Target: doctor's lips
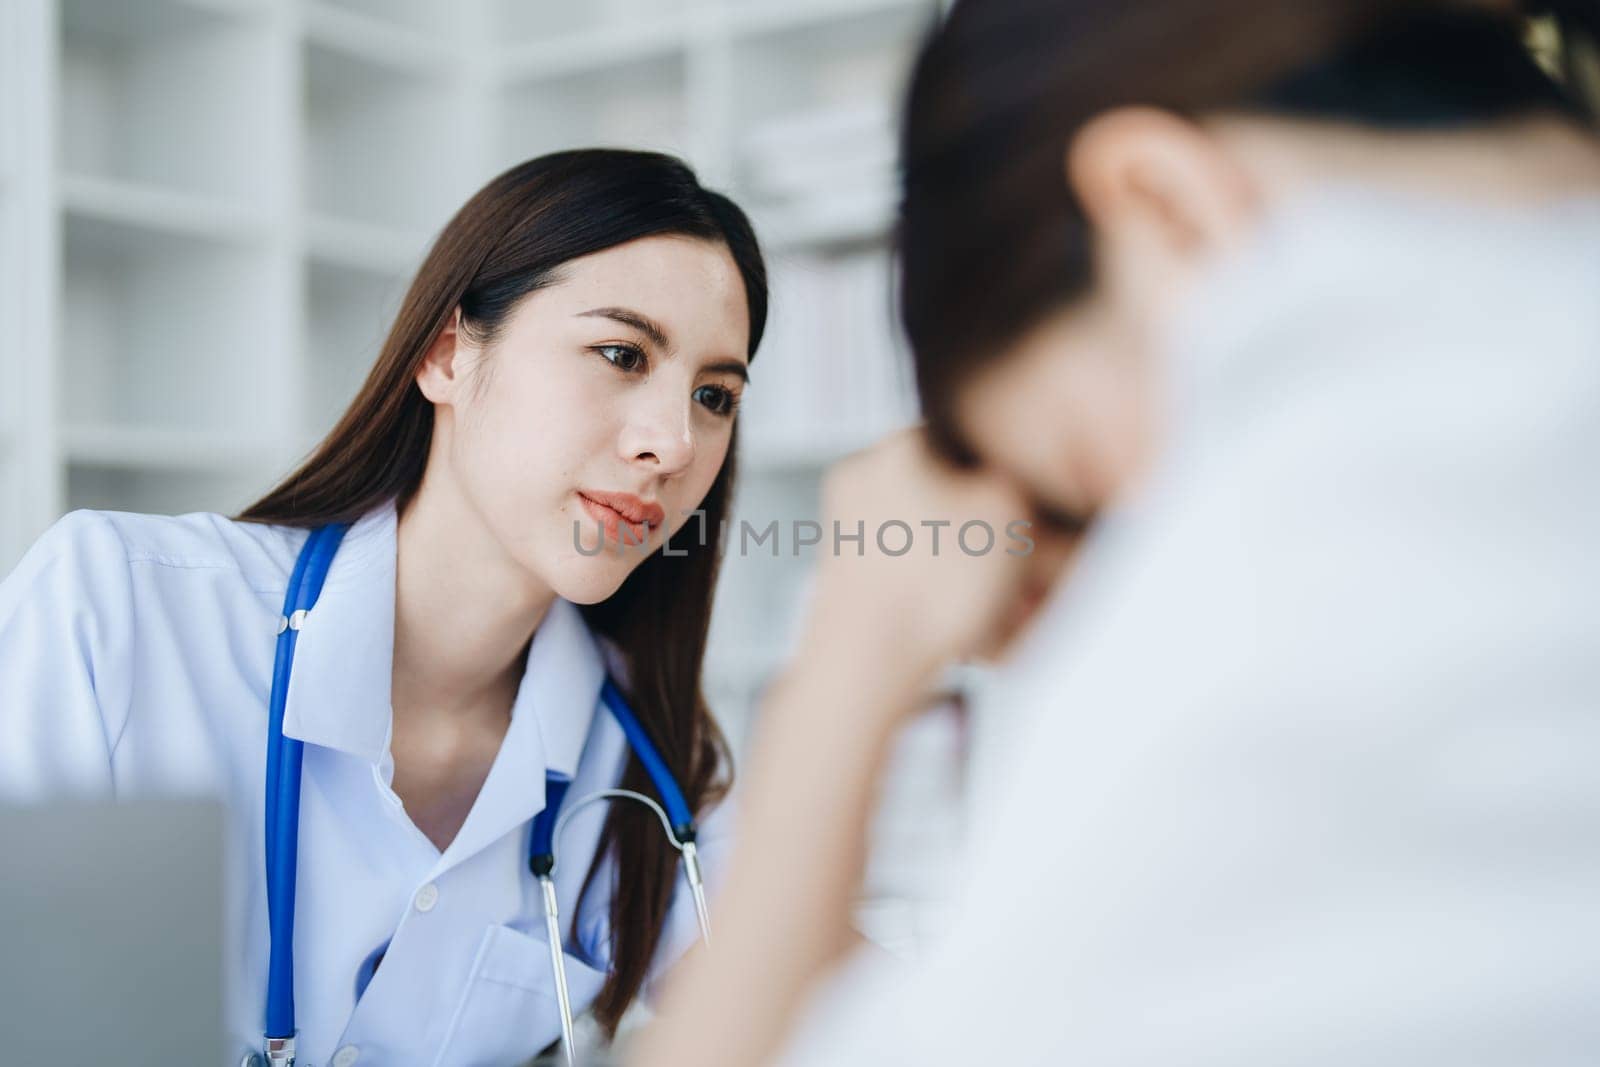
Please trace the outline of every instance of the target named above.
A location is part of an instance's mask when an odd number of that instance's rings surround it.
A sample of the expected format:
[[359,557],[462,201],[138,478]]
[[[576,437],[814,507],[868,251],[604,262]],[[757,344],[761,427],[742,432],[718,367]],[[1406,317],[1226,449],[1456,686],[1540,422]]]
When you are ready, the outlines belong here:
[[609,540],[618,541],[620,524],[627,523],[629,540],[633,543],[642,543],[650,531],[661,526],[665,518],[664,508],[652,501],[646,501],[631,494],[584,490],[579,490],[578,495],[585,510],[600,522]]

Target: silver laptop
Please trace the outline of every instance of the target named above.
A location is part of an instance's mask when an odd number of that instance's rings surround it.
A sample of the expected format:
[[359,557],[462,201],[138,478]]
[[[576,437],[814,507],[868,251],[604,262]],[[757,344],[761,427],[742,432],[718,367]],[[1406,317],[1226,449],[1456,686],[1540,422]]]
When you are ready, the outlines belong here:
[[225,1050],[222,1037],[222,812],[213,802],[165,800],[0,808],[0,1057],[6,1064],[143,1067],[222,1063]]

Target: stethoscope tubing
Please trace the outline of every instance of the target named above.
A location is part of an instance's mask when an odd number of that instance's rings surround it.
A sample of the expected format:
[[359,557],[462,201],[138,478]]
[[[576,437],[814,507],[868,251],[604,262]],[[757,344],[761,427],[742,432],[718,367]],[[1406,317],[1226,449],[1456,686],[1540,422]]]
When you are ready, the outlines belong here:
[[312,531],[291,575],[280,627],[269,711],[269,738],[266,765],[266,832],[265,839],[270,940],[265,1036],[271,1041],[293,1040],[295,1033],[293,954],[300,790],[304,744],[283,734],[287,695],[300,622],[316,603],[328,571],[349,524],[331,524]]
[[568,1067],[575,1067],[576,1059],[573,1021],[561,938],[558,907],[553,878],[558,862],[558,844],[567,822],[584,808],[598,802],[616,799],[630,799],[644,804],[656,814],[669,841],[681,854],[682,866],[692,894],[700,934],[705,943],[710,943],[710,922],[696,844],[692,837],[682,841],[671,825],[668,812],[652,798],[632,790],[613,788],[595,791],[559,813],[546,840],[549,863],[548,870],[538,876],[542,891],[552,967],[561,1017],[563,1056]]
[[[293,944],[303,743],[282,734],[298,631],[307,613],[314,607],[339,546],[351,523],[334,523],[313,530],[298,555],[288,583],[278,633],[268,712],[268,733],[265,766],[265,858],[270,939],[264,1037],[266,1055],[248,1054],[245,1063],[294,1064],[296,1039],[293,962]],[[624,789],[601,790],[561,812],[567,782],[547,781],[546,808],[535,818],[530,844],[530,863],[541,887],[562,1029],[562,1041],[568,1064],[574,1063],[573,1021],[560,932],[559,910],[553,880],[556,841],[570,816],[596,800],[626,797],[644,802],[656,812],[671,843],[680,852],[693,895],[702,937],[709,941],[710,928],[695,842],[695,821],[677,780],[611,678],[605,677],[601,697],[662,798],[665,808],[643,794]]]

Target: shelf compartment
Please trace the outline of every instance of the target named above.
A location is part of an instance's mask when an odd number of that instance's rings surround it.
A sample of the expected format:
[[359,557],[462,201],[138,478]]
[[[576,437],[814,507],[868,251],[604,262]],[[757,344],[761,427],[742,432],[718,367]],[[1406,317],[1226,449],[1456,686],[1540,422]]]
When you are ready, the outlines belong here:
[[768,25],[754,19],[732,42],[739,91],[736,117],[745,124],[831,107],[855,108],[869,103],[897,108],[916,44],[932,23],[935,9],[931,3],[872,4],[836,18]]
[[441,47],[440,38],[447,37],[447,25],[442,17],[450,10],[445,5],[421,4],[391,4],[386,1],[320,0],[306,6],[303,26],[307,41],[330,52],[340,53],[374,66],[436,74],[448,69],[454,58],[449,47]]
[[281,355],[270,347],[275,334],[270,265],[261,250],[148,228],[119,220],[68,214],[64,219],[60,326],[61,368],[57,389],[65,424],[168,430],[210,430],[261,435],[271,432],[282,395]]
[[916,419],[917,403],[909,353],[893,312],[891,262],[885,249],[877,248],[840,255],[777,253],[769,256],[769,277],[772,296],[768,329],[754,362],[740,412],[741,459],[749,470],[818,469]]
[[684,55],[677,51],[624,63],[600,77],[585,73],[507,82],[498,101],[499,131],[496,141],[505,167],[559,149],[600,146],[648,149],[686,156],[689,139]]
[[466,157],[467,145],[457,142],[461,125],[451,114],[457,101],[452,84],[443,76],[426,76],[311,41],[305,45],[302,114],[305,137],[304,166],[305,202],[309,213],[401,229],[432,230],[440,226],[465,195],[455,161]]
[[139,229],[227,242],[247,242],[262,235],[266,228],[264,219],[250,208],[205,195],[181,192],[88,175],[68,175],[62,177],[60,186],[62,209],[70,215]]
[[252,200],[264,193],[264,176],[270,169],[271,140],[260,135],[271,124],[271,102],[259,87],[271,81],[271,39],[265,19],[242,17],[260,8],[254,4],[163,1],[137,5],[85,0],[66,0],[61,9],[58,132],[60,164],[65,172],[235,200]]
[[66,27],[76,29],[86,28],[111,31],[130,36],[154,36],[179,32],[196,26],[265,15],[265,0],[141,0],[137,4],[123,0],[61,0],[62,23]]
[[226,471],[244,467],[270,465],[275,457],[286,450],[269,439],[242,437],[225,433],[154,428],[135,428],[98,424],[68,424],[62,430],[62,442],[66,457],[71,461],[108,469],[166,468],[175,470]]
[[[22,272],[27,255],[22,246],[21,228],[18,224],[19,207],[16,196],[8,196],[4,186],[0,183],[0,278],[4,278],[4,285],[0,287],[0,319],[13,323],[20,323]],[[18,430],[23,412],[22,406],[26,392],[24,369],[16,343],[0,349],[0,381],[6,382],[6,388],[0,388],[0,462],[4,462],[12,437]]]
[[530,57],[546,49],[583,57],[594,67],[610,61],[604,54],[604,40],[632,42],[647,36],[659,38],[662,34],[682,36],[690,0],[593,0],[582,5],[556,0],[492,0],[488,13],[498,39],[514,46],[525,46]]
[[307,354],[306,395],[299,407],[305,412],[304,432],[315,441],[330,431],[369,374],[403,298],[408,277],[313,262],[306,271],[307,331],[305,350]]
[[308,21],[325,11],[336,17],[344,17],[371,24],[382,29],[393,29],[405,35],[423,35],[434,38],[446,35],[452,30],[461,10],[458,6],[440,3],[436,0],[313,0],[308,9]]
[[[6,102],[0,108],[0,198],[4,197],[16,181],[19,151],[20,127],[25,120],[22,109],[15,102],[23,98],[22,88],[24,77],[21,72],[25,59],[22,54],[20,16],[14,4],[0,6],[0,99]],[[6,247],[0,244],[0,252]]]
[[937,8],[931,0],[809,0],[804,5],[780,0],[726,0],[726,9],[736,39],[744,36],[785,32],[803,32],[818,27],[863,18],[891,18],[907,12],[916,17],[929,17]]
[[933,19],[934,7],[927,3],[876,3],[822,21],[796,18],[766,6],[735,19],[734,78],[741,91],[733,105],[733,187],[754,213],[772,216],[777,239],[790,244],[827,244],[886,230],[897,192],[896,127],[901,96],[914,46]]
[[750,206],[752,223],[763,248],[767,253],[813,250],[828,250],[886,242],[894,220],[898,193],[891,185],[879,184],[860,187],[848,194],[836,192],[827,196],[808,197],[784,203],[756,200]]
[[179,514],[201,511],[231,514],[243,509],[272,487],[272,469],[200,470],[181,468],[158,469],[100,465],[84,462],[70,462],[67,467],[67,510],[86,508],[159,514]]
[[307,221],[306,232],[307,256],[315,264],[381,275],[410,274],[419,268],[431,239],[424,233],[327,216],[313,216]]
[[8,575],[39,531],[30,527],[38,510],[27,507],[22,466],[24,460],[16,451],[7,447],[9,442],[0,436],[0,576]]

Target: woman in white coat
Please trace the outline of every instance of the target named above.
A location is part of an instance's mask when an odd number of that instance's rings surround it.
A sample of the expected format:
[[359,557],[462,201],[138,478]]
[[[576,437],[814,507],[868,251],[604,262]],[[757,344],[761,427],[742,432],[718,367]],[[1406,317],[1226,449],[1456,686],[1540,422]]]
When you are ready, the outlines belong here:
[[[337,425],[301,468],[238,517],[72,512],[48,530],[0,587],[0,800],[208,793],[225,799],[228,811],[227,1023],[240,1055],[261,1047],[269,941],[263,831],[269,694],[286,585],[311,528],[350,523],[318,602],[302,621],[281,730],[304,746],[294,967],[300,1063],[521,1063],[561,1034],[539,888],[528,869],[530,825],[556,782],[573,798],[620,785],[652,794],[651,781],[598,698],[609,672],[697,812],[720,811],[731,768],[698,686],[723,520],[734,475],[735,411],[766,321],[762,257],[744,214],[671,157],[588,149],[538,158],[496,177],[449,221],[420,267],[368,380]],[[627,804],[582,808],[562,834],[557,878],[571,1000],[609,1032],[641,989],[696,938],[697,921],[670,842],[648,809]],[[702,854],[713,868],[725,819],[714,814],[699,836]]]

